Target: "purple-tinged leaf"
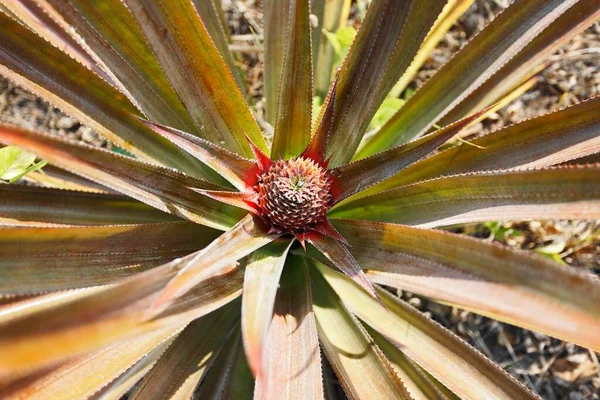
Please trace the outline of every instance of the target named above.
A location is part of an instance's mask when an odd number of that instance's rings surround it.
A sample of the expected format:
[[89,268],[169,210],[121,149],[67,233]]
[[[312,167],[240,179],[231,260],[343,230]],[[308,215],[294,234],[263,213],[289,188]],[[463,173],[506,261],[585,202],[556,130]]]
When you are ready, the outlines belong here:
[[[316,269],[311,269],[313,301],[313,308],[316,319],[319,336],[324,352],[336,373],[347,396],[351,399],[375,398],[380,399],[411,399],[403,384],[395,373],[383,354],[373,342],[359,322],[348,312],[341,299],[323,277]],[[363,290],[362,294],[370,297]],[[370,301],[378,302],[371,297]]]
[[250,368],[255,376],[264,376],[264,354],[268,345],[267,337],[273,314],[273,309],[280,278],[290,246],[294,242],[285,240],[279,240],[268,244],[254,252],[249,256],[245,271],[242,304],[242,314],[241,327],[245,350]]
[[250,215],[246,215],[240,222],[220,236],[203,250],[197,253],[194,257],[167,285],[149,311],[149,315],[155,315],[167,308],[170,304],[204,280],[227,265],[233,264],[245,256],[275,240],[280,234],[268,234],[264,226],[256,219]]
[[175,217],[125,196],[106,193],[96,193],[31,186],[15,185],[0,185],[0,217],[24,221],[32,221],[71,225],[130,224],[176,221]]
[[[335,225],[352,245],[353,253],[372,280],[448,303],[515,325],[534,330],[596,350],[600,349],[600,338],[595,334],[600,328],[600,281],[585,272],[556,263],[546,258],[460,235],[440,231],[415,228],[401,225],[362,221],[339,220]],[[443,378],[434,374],[439,380]]]
[[218,231],[190,222],[175,222],[171,223],[111,226],[48,228],[0,228],[0,277],[0,295],[27,294],[113,283],[123,278],[186,255],[203,248],[218,236]]
[[555,219],[600,219],[600,167],[556,167],[551,169],[502,172],[483,172],[443,177],[389,190],[348,202],[331,210],[329,214],[329,218],[345,218],[377,221],[429,227],[444,226],[465,223],[504,219],[508,220]]
[[410,64],[427,34],[447,1],[441,0],[387,0],[372,2],[348,55],[342,64],[336,98],[336,114],[329,146],[328,156],[331,156],[331,163],[334,167],[348,162],[354,154],[372,118],[390,90]]
[[244,158],[217,145],[179,130],[145,120],[143,122],[153,130],[190,154],[211,168],[216,172],[223,177],[240,191],[247,191],[255,182],[257,178],[258,168],[256,163],[248,159]]
[[360,285],[367,293],[377,299],[377,295],[371,283],[367,278],[360,266],[347,248],[338,240],[319,233],[311,233],[306,234],[306,239],[322,253],[334,266]]
[[[368,295],[357,285],[346,277],[317,262],[317,267],[328,284],[331,285],[345,306],[362,320],[389,340],[396,346],[401,348],[407,355],[461,398],[472,399],[539,399],[510,375],[459,338],[409,305],[401,301],[384,290],[378,289],[383,305]],[[314,307],[318,322],[321,322],[317,307]],[[324,282],[320,287],[329,287]]]
[[401,146],[393,148],[378,154],[331,170],[331,174],[336,178],[332,190],[336,203],[352,195],[360,192],[398,173],[403,169],[419,160],[436,149],[458,133],[487,110],[472,115],[446,127],[442,128],[431,134]]
[[[274,29],[278,30],[276,34],[281,37],[282,43],[281,59],[271,60],[281,64],[281,69],[277,95],[277,107],[274,125],[274,134],[270,157],[274,160],[281,158],[286,159],[298,156],[306,147],[310,141],[311,127],[312,93],[312,61],[310,15],[310,0],[266,0],[265,9],[268,15],[274,14],[283,17],[282,24],[266,28],[269,33]],[[272,35],[268,34],[264,45],[269,46],[272,42]],[[271,22],[267,17],[267,23]],[[268,50],[267,56],[271,55]]]
[[303,260],[298,257],[292,257],[284,270],[275,302],[275,307],[268,337],[268,345],[266,349],[266,371],[264,376],[258,378],[254,399],[259,400],[266,400],[275,398],[296,399],[323,399],[324,394],[319,343],[315,318],[312,308],[313,304],[312,293],[308,271],[308,267]]
[[375,135],[368,140],[357,155],[357,159],[369,156],[392,146],[403,144],[425,133],[434,124],[467,96],[488,79],[517,54],[539,34],[574,4],[578,0],[520,0],[514,2],[494,19],[484,30],[477,35],[464,47],[415,93],[407,101],[403,106]]
[[118,155],[114,153],[55,136],[4,125],[0,125],[0,140],[16,145],[32,152],[58,166],[114,189],[158,209],[189,220],[218,229],[224,230],[232,226],[244,215],[243,211],[216,201],[189,189],[191,187],[218,190],[218,186],[173,170],[145,163],[129,157]]
[[515,124],[469,141],[474,145],[461,144],[442,151],[410,166],[395,176],[361,193],[356,197],[360,197],[442,175],[454,174],[482,170],[495,170],[516,168],[520,169],[546,167],[595,153],[600,152],[600,96],[567,108]]
[[175,90],[195,123],[200,126],[204,137],[212,142],[244,156],[251,156],[251,150],[243,135],[248,135],[263,151],[267,151],[266,144],[242,94],[190,0],[156,0],[151,2],[143,0],[124,0],[137,21]]

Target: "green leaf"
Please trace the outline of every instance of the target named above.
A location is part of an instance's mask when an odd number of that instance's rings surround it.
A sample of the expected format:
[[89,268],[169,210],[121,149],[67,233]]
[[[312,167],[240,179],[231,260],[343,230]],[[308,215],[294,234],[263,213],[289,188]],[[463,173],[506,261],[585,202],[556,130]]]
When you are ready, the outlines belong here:
[[252,253],[249,257],[245,272],[242,305],[242,335],[244,342],[244,347],[250,367],[255,376],[264,374],[264,356],[268,343],[267,338],[273,314],[273,309],[281,275],[292,241],[281,240],[270,243]]
[[159,0],[151,2],[143,0],[125,0],[124,2],[133,14],[172,85],[193,120],[201,128],[204,138],[249,158],[253,154],[245,136],[246,135],[262,150],[267,152],[266,144],[257,124],[241,92],[197,12],[192,2],[188,0]]
[[28,172],[31,172],[30,167],[34,165],[35,163],[36,156],[17,147],[13,146],[8,146],[0,149],[0,179],[12,182],[17,180]]
[[[411,399],[402,383],[382,353],[355,318],[348,312],[340,299],[317,270],[313,269],[311,273],[312,289],[314,301],[313,307],[320,339],[324,351],[342,385],[347,396],[351,399],[364,399],[368,398],[387,399]],[[378,302],[371,298],[374,303]]]
[[266,370],[264,375],[258,377],[255,395],[255,400],[264,399],[283,398],[292,400],[311,399],[323,399],[323,383],[321,369],[321,360],[316,323],[312,307],[313,301],[308,266],[304,260],[298,257],[290,257],[283,272],[278,290],[268,338],[268,345],[265,352]]
[[3,256],[0,260],[0,295],[29,294],[52,290],[58,290],[113,283],[119,280],[193,252],[203,248],[218,236],[218,231],[190,222],[174,222],[176,223],[109,226],[50,228],[36,228],[22,227],[0,228],[0,252]]
[[[318,269],[328,284],[332,286],[341,302],[362,320],[379,332],[396,346],[401,348],[407,355],[461,398],[472,399],[537,399],[534,395],[514,378],[463,341],[407,304],[394,297],[387,292],[379,289],[378,293],[382,299],[383,305],[374,300],[349,279],[321,264],[317,264]],[[322,321],[315,305],[315,312],[319,323]],[[339,342],[339,349],[345,349],[344,345]],[[327,287],[324,282],[319,288]],[[362,369],[363,374],[368,369]]]
[[116,144],[139,157],[168,165],[189,173],[200,174],[204,166],[199,162],[184,154],[166,140],[153,132],[133,116],[139,114],[136,108],[119,92],[98,76],[25,27],[0,12],[0,70],[5,76],[21,86],[33,92],[106,137]]
[[488,79],[571,6],[578,0],[533,0],[515,2],[490,23],[484,30],[477,35],[414,94],[393,118],[365,143],[356,158],[363,158],[393,146],[405,143],[423,134],[462,100]]
[[[351,0],[329,0],[325,1],[321,0],[324,4],[322,14],[319,18],[319,24],[313,31],[313,54],[317,54],[313,57],[315,94],[321,98],[326,97],[335,70],[334,65],[336,62],[336,55],[328,34],[331,32],[336,32],[346,25],[348,18],[351,4]],[[311,7],[311,14],[317,14],[315,7]],[[313,117],[317,116],[313,111]]]
[[221,346],[231,334],[239,316],[239,304],[230,304],[191,323],[183,330],[150,371],[143,379],[129,398],[133,400],[143,400],[151,398],[162,399],[191,398],[199,382],[207,369],[218,353]]
[[232,226],[244,215],[243,211],[213,200],[188,188],[218,189],[221,187],[170,169],[159,167],[101,149],[64,139],[54,135],[45,134],[4,125],[0,125],[0,140],[17,145],[42,157],[60,167],[93,180],[161,210],[186,219],[218,229],[224,230]]
[[331,165],[335,167],[348,162],[356,150],[372,118],[390,90],[410,63],[446,2],[441,0],[422,0],[416,1],[391,0],[373,2],[370,7],[348,55],[341,67],[336,104],[337,111],[330,143],[330,150],[327,156],[332,156]]
[[395,176],[361,193],[356,197],[361,197],[422,180],[440,176],[482,170],[519,169],[544,167],[600,152],[600,98],[593,98],[570,107],[507,127],[471,140],[472,146],[464,143],[450,148],[417,162],[405,169]]
[[515,250],[465,236],[440,231],[415,228],[401,225],[362,221],[343,220],[335,223],[341,234],[350,242],[354,256],[373,281],[423,295],[515,325],[534,330],[596,350],[600,349],[600,339],[595,333],[600,327],[600,282],[583,271],[564,266],[527,252]]
[[593,219],[600,218],[600,167],[570,167],[510,172],[483,172],[443,177],[390,190],[355,200],[351,200],[329,212],[329,218],[350,218],[431,227],[442,226],[498,219],[513,220],[550,219]]
[[545,59],[567,43],[575,36],[582,32],[600,18],[600,3],[594,0],[580,0],[546,28],[521,51],[488,80],[468,96],[442,119],[440,123],[445,124],[460,118],[497,101],[529,76],[538,72],[540,66]]
[[[281,62],[281,68],[280,79],[277,94],[277,107],[274,128],[274,136],[271,151],[271,159],[296,157],[305,149],[309,142],[311,133],[312,90],[312,61],[310,17],[310,0],[267,0],[265,6],[269,14],[282,15],[282,25],[272,27],[280,30],[277,34],[283,36],[281,44],[275,44],[282,46],[281,57],[270,62]],[[271,40],[265,40],[265,47],[271,45]],[[267,34],[266,39],[273,38]]]

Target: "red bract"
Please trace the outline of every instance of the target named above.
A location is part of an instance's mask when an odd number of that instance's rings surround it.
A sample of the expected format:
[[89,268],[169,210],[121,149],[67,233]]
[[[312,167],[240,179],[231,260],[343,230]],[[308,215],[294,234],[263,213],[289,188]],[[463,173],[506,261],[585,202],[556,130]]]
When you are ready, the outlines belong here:
[[[0,142],[19,146],[50,162],[70,188],[0,185],[0,257],[0,398],[118,398],[131,391],[131,399],[168,398],[336,399],[331,368],[349,399],[529,399],[537,396],[473,348],[379,285],[406,291],[600,351],[600,282],[588,274],[541,257],[448,231],[447,226],[491,220],[600,218],[600,166],[581,163],[581,158],[600,152],[600,97],[478,137],[465,144],[452,138],[532,85],[544,58],[600,16],[599,0],[516,0],[424,83],[381,128],[366,132],[389,92],[396,101],[444,34],[472,1],[468,0],[372,0],[351,48],[336,74],[333,70],[333,48],[326,37],[346,23],[349,0],[263,0],[264,82],[265,116],[246,103],[243,76],[230,52],[218,0],[0,0],[0,73],[42,97],[134,155],[124,156],[60,137],[0,124]],[[314,94],[324,100],[319,115],[312,118]]]

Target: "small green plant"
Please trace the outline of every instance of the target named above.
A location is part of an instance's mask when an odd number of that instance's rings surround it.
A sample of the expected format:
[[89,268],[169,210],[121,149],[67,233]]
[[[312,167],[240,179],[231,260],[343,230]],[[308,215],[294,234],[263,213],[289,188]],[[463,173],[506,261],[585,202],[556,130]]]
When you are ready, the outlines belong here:
[[[1,184],[0,219],[12,221],[0,233],[0,397],[13,398],[148,398],[314,399],[339,397],[327,371],[332,368],[347,397],[355,399],[530,399],[536,395],[472,347],[380,286],[397,288],[600,351],[600,280],[547,258],[448,231],[445,227],[492,220],[600,218],[600,167],[578,164],[577,159],[600,150],[600,97],[441,149],[440,148],[522,84],[549,53],[600,17],[598,0],[516,0],[395,111],[380,108],[391,90],[405,85],[433,46],[469,2],[457,0],[372,0],[344,61],[330,83],[331,68],[312,71],[321,56],[311,45],[323,42],[322,29],[311,30],[311,6],[319,21],[339,20],[347,1],[264,0],[264,27],[266,120],[258,124],[240,89],[242,76],[231,54],[218,0],[0,0],[0,69],[0,73],[41,96],[100,133],[132,156],[125,156],[60,137],[8,125],[0,125],[0,141],[21,148],[70,173],[64,176],[90,191]],[[319,115],[313,120],[313,80],[325,76],[328,88]],[[259,128],[273,126],[272,142]]]
[[21,150],[20,148],[13,146],[8,146],[0,149],[0,179],[12,183],[17,181],[27,174],[41,169],[46,165],[46,161],[42,161],[36,162],[36,158],[35,154]]

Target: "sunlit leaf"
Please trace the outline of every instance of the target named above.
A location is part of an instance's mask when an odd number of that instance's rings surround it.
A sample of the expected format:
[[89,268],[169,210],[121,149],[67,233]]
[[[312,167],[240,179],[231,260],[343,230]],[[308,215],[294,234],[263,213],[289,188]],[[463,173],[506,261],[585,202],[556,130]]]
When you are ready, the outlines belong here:
[[104,150],[54,136],[4,125],[0,125],[0,140],[15,144],[44,158],[56,165],[93,180],[161,210],[193,221],[219,229],[226,229],[231,226],[244,215],[243,211],[208,198],[188,188],[191,187],[210,189],[218,189],[218,186],[173,170],[156,166]]
[[[267,0],[265,6],[269,14],[282,15],[282,24],[273,26],[278,29],[277,36],[283,36],[282,41],[281,59],[274,60],[282,63],[277,95],[277,109],[274,124],[274,136],[271,151],[271,159],[286,158],[299,155],[309,143],[311,130],[312,90],[312,65],[310,17],[310,0]],[[266,47],[273,42],[266,40]],[[267,35],[267,40],[272,37]]]
[[214,241],[202,251],[197,254],[168,284],[152,307],[151,313],[157,313],[164,310],[168,305],[208,277],[220,270],[225,266],[234,263],[254,251],[275,240],[280,235],[276,234],[268,234],[264,227],[251,216],[247,215],[237,224]]
[[409,65],[426,35],[446,2],[441,0],[424,0],[414,1],[390,0],[372,2],[349,53],[341,67],[336,104],[337,110],[328,154],[332,157],[331,166],[338,166],[350,160],[355,152],[370,121],[389,91]]
[[69,400],[77,398],[88,398],[121,374],[128,368],[135,363],[176,332],[176,328],[166,327],[133,339],[124,341],[96,352],[78,357],[40,377],[36,375],[19,383],[16,387],[10,388],[3,393],[0,388],[0,396],[8,398],[16,398]]
[[338,229],[351,244],[353,253],[371,280],[403,289],[462,307],[496,319],[563,339],[596,350],[600,349],[600,340],[595,333],[600,323],[600,282],[585,272],[564,266],[542,257],[464,236],[441,231],[421,229],[400,225],[363,221],[344,220],[336,223]]
[[281,274],[286,260],[287,254],[292,242],[283,240],[270,243],[252,253],[249,257],[245,272],[242,305],[242,336],[244,340],[244,346],[250,367],[255,376],[265,374],[263,360],[267,342],[267,337],[273,314],[273,308]]
[[92,351],[112,343],[166,327],[180,327],[230,302],[241,294],[243,271],[235,266],[224,267],[208,277],[167,311],[149,320],[147,310],[171,278],[193,258],[194,254],[128,278],[119,284],[85,292],[83,296],[76,296],[65,301],[57,301],[48,306],[35,307],[29,312],[11,313],[0,319],[0,375],[42,366],[54,361],[62,360],[79,353]]
[[185,171],[198,173],[203,167],[201,163],[186,156],[178,149],[163,138],[153,132],[134,117],[139,111],[119,92],[95,74],[20,24],[0,12],[0,73],[27,89],[38,95],[137,156],[150,160],[154,160]]
[[294,256],[288,262],[282,276],[275,303],[275,307],[268,337],[268,345],[266,349],[266,371],[264,375],[258,377],[255,395],[255,400],[264,399],[283,398],[292,400],[309,398],[314,399],[323,399],[323,385],[321,369],[321,361],[316,324],[312,308],[313,301],[308,268],[304,260]]
[[0,185],[0,217],[24,221],[35,221],[59,224],[85,225],[106,224],[129,224],[173,221],[178,220],[169,214],[160,211],[145,204],[124,196],[114,194],[85,192],[41,187],[16,185]]
[[[411,399],[405,388],[379,349],[373,342],[364,329],[346,309],[341,300],[317,270],[312,269],[311,273],[314,303],[313,307],[320,339],[322,346],[346,393],[352,399],[375,398],[382,399]],[[371,299],[375,304],[377,300]]]
[[238,86],[217,49],[191,1],[183,0],[158,0],[150,2],[142,0],[125,0],[124,3],[129,7],[171,83],[195,123],[199,126],[205,138],[230,150],[249,157],[253,154],[244,135],[247,135],[260,148],[266,152],[266,144]]
[[600,98],[593,98],[576,105],[507,127],[471,140],[470,144],[461,144],[424,159],[408,167],[395,176],[361,193],[358,197],[364,196],[417,181],[444,175],[483,170],[544,167],[600,152]]
[[[318,263],[318,269],[347,307],[361,319],[399,347],[413,360],[443,383],[461,398],[470,399],[533,399],[538,398],[506,372],[440,325],[421,314],[411,306],[402,302],[383,290],[378,290],[384,305],[374,300],[349,279]],[[321,320],[315,304],[315,311],[319,324]],[[339,348],[345,349],[340,342]],[[321,287],[327,287],[324,282]]]
[[447,141],[480,116],[482,112],[479,112],[441,129],[431,134],[407,144],[393,148],[376,155],[334,169],[330,172],[336,177],[332,192],[337,203],[347,197],[360,192],[394,175],[425,156]]
[[203,248],[218,236],[218,231],[190,222],[175,223],[109,226],[54,228],[0,228],[0,289],[0,294],[24,294],[113,283],[120,279],[183,256]]

